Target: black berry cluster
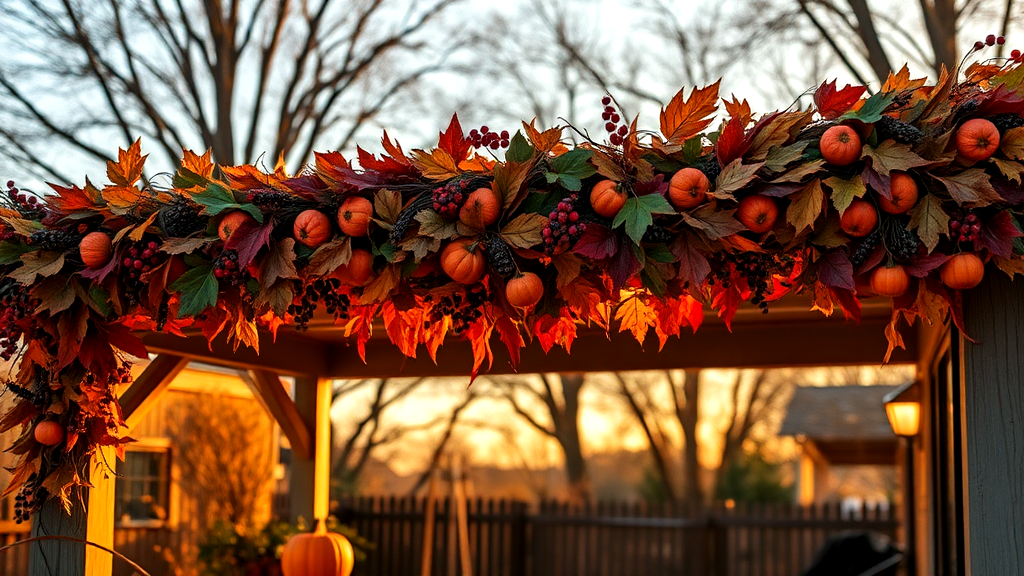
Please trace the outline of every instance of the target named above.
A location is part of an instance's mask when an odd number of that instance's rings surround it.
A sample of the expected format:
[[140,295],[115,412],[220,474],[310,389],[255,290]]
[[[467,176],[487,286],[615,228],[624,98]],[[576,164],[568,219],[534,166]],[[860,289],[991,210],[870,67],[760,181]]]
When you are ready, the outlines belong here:
[[721,173],[722,168],[716,156],[712,155],[705,159],[705,161],[697,165],[696,167],[703,172],[710,182],[712,189],[716,186],[717,179]]
[[883,116],[880,120],[874,124],[875,129],[878,133],[879,142],[891,139],[904,144],[916,145],[923,139],[924,135],[921,130],[909,123],[898,120],[889,116]]
[[43,229],[32,233],[28,240],[28,244],[44,250],[49,250],[63,252],[75,247],[81,239],[80,235],[72,231],[59,229]]
[[17,352],[20,341],[29,327],[25,323],[33,321],[35,308],[39,305],[40,301],[32,297],[28,289],[10,278],[5,278],[0,285],[0,357],[5,361],[11,360]]
[[28,387],[23,387],[13,382],[6,383],[6,387],[15,395],[29,402],[38,409],[44,410],[51,404],[53,393],[48,384],[38,377],[30,390]]
[[574,193],[560,201],[555,210],[549,214],[549,222],[542,230],[545,253],[551,255],[574,244],[586,232],[586,224],[580,221],[579,213],[574,209],[579,197]]
[[291,194],[270,189],[256,189],[248,192],[247,197],[248,201],[258,207],[265,212],[279,212],[289,207],[295,203],[296,198]]
[[491,131],[489,127],[485,125],[477,129],[470,130],[469,138],[472,142],[474,148],[489,148],[493,150],[508,148],[510,141],[509,131],[505,130],[499,133]]
[[49,496],[48,490],[42,486],[43,475],[32,473],[27,480],[21,487],[15,497],[14,510],[15,523],[19,524],[30,520],[33,514],[38,511]]
[[897,219],[889,218],[881,225],[885,247],[889,254],[898,262],[906,262],[913,259],[917,255],[920,243],[916,233],[908,229],[900,222]]
[[492,269],[501,276],[506,278],[512,275],[516,272],[516,267],[510,246],[499,236],[495,235],[484,244],[486,258]]
[[147,283],[142,280],[142,276],[162,264],[168,256],[159,250],[160,246],[156,241],[151,240],[147,241],[143,240],[135,243],[128,248],[119,264],[118,275],[125,288],[124,295],[129,305],[134,305],[142,300],[142,295],[148,291]]
[[239,265],[238,254],[236,250],[232,249],[225,249],[213,264],[213,271],[215,276],[223,285],[236,286],[248,282],[252,277],[247,269],[242,269]]
[[974,46],[974,50],[981,50],[986,46],[1003,45],[1005,42],[1005,38],[1002,36],[997,36],[993,34],[989,34],[984,41],[976,41]]
[[[734,275],[744,278],[751,292],[750,302],[758,306],[764,314],[768,312],[768,304],[766,299],[774,293],[774,276],[788,277],[793,271],[794,259],[789,255],[748,252],[743,252],[732,255],[726,254],[712,257],[712,274],[707,278],[710,285],[720,284],[725,288],[730,288]],[[788,281],[781,281],[782,286],[789,287]]]
[[443,322],[446,317],[450,318],[451,322],[450,332],[457,337],[462,336],[483,314],[483,306],[487,300],[487,289],[479,283],[466,288],[465,292],[457,292],[435,298],[434,296],[429,294],[423,298],[425,303],[434,303],[428,314],[428,319],[424,321],[424,327],[429,328],[436,323]]
[[207,229],[208,218],[201,215],[199,206],[186,198],[178,195],[170,205],[160,211],[158,218],[162,229],[169,237],[186,237],[193,233]]
[[973,211],[965,212],[958,211],[951,216],[949,223],[949,238],[954,242],[974,242],[982,228],[981,222],[977,215]]
[[410,226],[415,222],[416,215],[427,208],[433,205],[433,194],[423,193],[400,213],[395,223],[389,233],[389,240],[392,244],[396,244],[400,243],[408,231]]
[[619,124],[622,119],[619,113],[612,105],[612,99],[608,94],[602,98],[602,103],[604,107],[602,114],[602,118],[606,123],[604,127],[609,134],[609,140],[611,144],[617,146],[622,144],[626,135],[628,134],[628,128],[625,123]]
[[457,218],[460,210],[468,197],[470,190],[468,190],[469,182],[463,178],[458,180],[453,180],[444,185],[433,190],[432,196],[433,200],[433,209],[444,218],[451,219]]
[[653,224],[647,228],[642,238],[642,242],[649,243],[666,243],[672,240],[674,236],[671,231],[664,227],[657,224]]
[[859,268],[873,253],[882,240],[882,232],[881,227],[877,227],[862,239],[850,257],[851,263],[855,269]]
[[997,114],[989,119],[996,126],[999,131],[1001,136],[1005,134],[1006,131],[1023,126],[1024,126],[1024,116],[1018,115],[1011,113]]
[[335,278],[318,278],[306,283],[287,310],[294,318],[296,329],[302,331],[308,329],[308,324],[318,307],[322,304],[325,308],[327,313],[333,315],[336,320],[347,317],[351,301],[348,295],[340,292],[341,286],[341,281]]

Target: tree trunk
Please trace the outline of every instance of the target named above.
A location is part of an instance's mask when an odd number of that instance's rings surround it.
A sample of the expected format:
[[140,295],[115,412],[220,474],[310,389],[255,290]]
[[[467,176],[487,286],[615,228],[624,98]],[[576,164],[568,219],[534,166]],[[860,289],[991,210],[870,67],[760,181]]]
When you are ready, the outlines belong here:
[[591,499],[591,486],[586,464],[582,453],[579,429],[579,397],[584,379],[582,374],[560,375],[564,402],[562,413],[555,418],[556,437],[563,449],[571,499],[580,502],[585,502]]
[[699,388],[700,370],[686,370],[684,374],[683,389],[683,396],[685,403],[682,408],[677,414],[682,430],[684,438],[683,469],[683,496],[686,501],[694,503],[703,502],[704,496],[700,481],[700,468],[698,456],[698,447],[696,431],[699,417]]
[[872,20],[871,11],[867,4],[867,0],[849,0],[850,5],[856,17],[858,25],[858,31],[864,46],[869,63],[880,82],[884,82],[892,70],[891,65],[882,45],[877,31]]

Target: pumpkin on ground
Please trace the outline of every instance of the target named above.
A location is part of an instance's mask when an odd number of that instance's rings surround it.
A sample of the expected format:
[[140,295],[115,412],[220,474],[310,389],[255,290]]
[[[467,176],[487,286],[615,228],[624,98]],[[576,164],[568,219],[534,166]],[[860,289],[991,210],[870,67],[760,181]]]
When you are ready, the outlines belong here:
[[483,250],[479,246],[479,242],[472,238],[461,238],[453,241],[446,246],[441,255],[441,265],[446,274],[455,281],[462,284],[472,284],[480,280],[484,274],[486,261]]
[[599,215],[606,218],[613,218],[617,215],[624,205],[626,201],[626,195],[622,192],[618,183],[610,179],[606,179],[599,182],[592,188],[590,196],[590,202],[595,212]]
[[459,212],[459,219],[462,223],[475,228],[482,228],[494,224],[500,217],[501,206],[498,197],[492,189],[487,187],[481,187],[470,193]]
[[669,185],[668,198],[671,204],[678,210],[689,210],[705,202],[710,186],[710,181],[703,171],[689,167],[678,171],[671,177]]
[[854,199],[841,218],[841,227],[844,232],[852,237],[863,237],[868,235],[876,227],[878,220],[877,211],[871,203],[867,201],[859,199]]
[[914,179],[908,174],[904,172],[894,171],[891,174],[890,190],[891,200],[880,194],[878,196],[879,207],[885,212],[892,214],[903,214],[910,210],[915,204],[918,198],[918,186]]
[[977,118],[963,123],[957,131],[956,136],[956,147],[960,156],[972,161],[980,161],[988,159],[999,148],[1000,140],[1000,134],[998,128],[989,120]]
[[281,566],[284,576],[350,576],[354,563],[354,551],[351,544],[344,536],[327,531],[323,520],[320,520],[315,531],[311,533],[302,533],[292,536],[284,546],[281,558]]
[[984,274],[984,262],[975,253],[961,253],[954,256],[945,262],[940,269],[940,279],[947,287],[958,290],[974,288],[982,281]]
[[373,208],[371,203],[368,199],[361,197],[350,197],[343,202],[339,208],[337,218],[339,227],[344,234],[353,237],[359,237],[366,236],[373,213]]
[[873,271],[870,279],[870,283],[872,290],[875,294],[894,298],[900,296],[906,292],[909,286],[910,278],[902,266],[898,265],[891,266],[893,267],[880,266]]
[[847,166],[858,160],[861,155],[861,138],[853,128],[843,125],[837,125],[826,130],[820,139],[819,143],[821,155],[828,163],[838,166]]
[[105,233],[96,231],[88,234],[82,238],[79,244],[80,256],[86,268],[95,269],[101,268],[110,262],[112,254],[112,243],[110,237]]
[[519,308],[526,308],[537,304],[543,296],[544,291],[543,282],[537,274],[530,272],[526,272],[509,280],[506,286],[506,298],[512,306]]
[[324,214],[317,210],[310,209],[302,212],[297,216],[293,226],[293,233],[295,240],[304,245],[311,248],[315,248],[327,241],[332,237],[332,230],[329,218]]
[[240,226],[255,223],[255,219],[251,215],[244,211],[239,210],[235,210],[230,212],[221,218],[218,224],[218,236],[222,241],[227,242],[231,236]]
[[778,216],[778,207],[772,198],[759,194],[744,197],[740,202],[736,214],[737,219],[745,225],[750,231],[760,234],[768,231],[773,228]]
[[43,420],[35,426],[33,433],[36,441],[43,445],[52,446],[59,444],[64,440],[65,434],[64,427],[59,423],[53,420]]

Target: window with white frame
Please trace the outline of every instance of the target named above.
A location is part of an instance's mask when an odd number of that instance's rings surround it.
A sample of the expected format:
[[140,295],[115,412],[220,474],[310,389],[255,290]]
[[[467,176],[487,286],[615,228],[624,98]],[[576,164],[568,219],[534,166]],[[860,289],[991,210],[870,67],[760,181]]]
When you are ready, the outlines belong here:
[[169,512],[171,471],[170,462],[170,448],[165,446],[133,445],[127,449],[124,462],[118,464],[118,473],[115,490],[115,517],[120,524],[161,525],[168,520]]

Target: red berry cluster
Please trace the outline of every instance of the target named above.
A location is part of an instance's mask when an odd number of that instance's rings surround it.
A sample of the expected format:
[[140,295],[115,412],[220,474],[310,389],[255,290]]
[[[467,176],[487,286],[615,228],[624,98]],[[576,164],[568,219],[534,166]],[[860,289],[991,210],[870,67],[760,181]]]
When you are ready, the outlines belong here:
[[247,270],[240,268],[238,260],[238,254],[236,250],[232,249],[228,249],[223,251],[218,259],[214,262],[213,271],[216,278],[226,285],[235,286],[246,283],[252,277]]
[[956,214],[949,220],[950,239],[955,242],[973,242],[977,240],[977,236],[981,229],[981,223],[977,215],[972,212],[964,214]]
[[605,106],[602,114],[602,120],[606,121],[605,130],[610,134],[609,139],[611,144],[617,146],[622,144],[626,135],[628,134],[628,128],[625,123],[620,125],[621,117],[612,105],[612,101],[611,96],[607,95],[602,98],[602,104]]
[[[15,186],[15,181],[7,181],[7,187],[6,194],[0,194],[0,206],[17,212],[27,219],[37,220],[42,219],[45,215],[42,205],[35,196],[25,194]],[[0,223],[0,242],[15,237],[14,229],[4,223]]]
[[433,209],[445,218],[452,219],[457,218],[460,210],[468,197],[469,193],[467,190],[469,183],[465,180],[452,180],[445,185],[433,190]]
[[125,295],[130,305],[140,301],[140,297],[148,288],[141,277],[163,263],[168,256],[159,250],[160,246],[155,240],[137,242],[129,247],[120,263],[118,275],[125,287]]
[[510,141],[509,131],[505,130],[499,133],[490,131],[489,127],[485,125],[477,129],[470,130],[469,137],[474,147],[478,149],[482,147],[489,148],[493,150],[508,148]]
[[549,222],[542,230],[545,254],[552,255],[576,242],[586,232],[586,224],[579,221],[579,215],[575,208],[575,204],[579,198],[575,193],[563,199],[549,215]]
[[1010,60],[1019,63],[1024,63],[1024,53],[1017,49],[1013,49],[1010,54]]
[[31,296],[29,290],[12,279],[6,278],[0,286],[0,340],[0,357],[5,361],[11,360],[17,352],[22,337],[27,332],[26,319],[30,322],[34,320],[34,311],[41,301]]
[[976,41],[974,46],[974,50],[982,50],[985,46],[1002,45],[1005,43],[1005,38],[1002,36],[997,36],[993,34],[989,34],[984,41]]

